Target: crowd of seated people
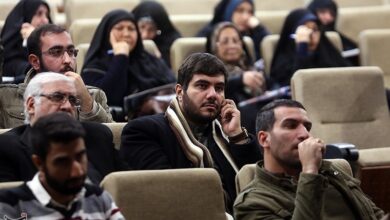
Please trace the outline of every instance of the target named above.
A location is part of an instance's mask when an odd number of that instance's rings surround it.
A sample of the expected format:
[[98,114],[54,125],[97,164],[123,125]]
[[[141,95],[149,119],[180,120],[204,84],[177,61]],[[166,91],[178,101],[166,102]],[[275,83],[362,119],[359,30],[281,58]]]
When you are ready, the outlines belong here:
[[[81,135],[85,143],[88,171],[84,168],[85,178],[81,180],[96,185],[109,173],[124,170],[138,170],[199,167],[212,167],[220,174],[225,196],[226,212],[236,215],[236,219],[252,219],[258,211],[247,211],[247,202],[242,195],[237,198],[234,180],[239,169],[246,164],[257,162],[264,158],[259,146],[265,147],[268,161],[272,159],[278,162],[268,166],[259,163],[258,172],[271,171],[263,175],[278,176],[280,172],[298,178],[300,173],[289,174],[290,169],[281,165],[284,161],[273,158],[281,156],[269,149],[277,145],[278,137],[273,136],[275,143],[269,142],[268,134],[274,132],[271,128],[255,129],[255,116],[261,107],[272,100],[256,105],[247,106],[250,110],[237,106],[240,102],[263,95],[269,90],[290,85],[291,76],[299,69],[331,67],[344,67],[356,65],[343,57],[325,35],[325,31],[334,31],[338,8],[332,0],[314,0],[308,7],[291,10],[285,19],[275,51],[269,77],[254,62],[261,60],[260,43],[269,33],[255,15],[255,5],[253,0],[220,0],[216,6],[212,20],[198,32],[197,37],[208,37],[204,53],[195,53],[188,56],[178,70],[177,79],[170,67],[170,51],[172,43],[181,36],[170,20],[169,15],[161,3],[150,1],[143,1],[130,12],[124,9],[111,10],[103,16],[94,33],[79,76],[76,72],[76,59],[78,51],[66,29],[52,23],[49,4],[41,0],[21,0],[10,13],[1,32],[1,44],[4,48],[3,76],[15,76],[14,84],[0,84],[0,127],[12,129],[0,136],[1,150],[0,181],[26,181],[27,185],[18,188],[17,193],[40,181],[44,188],[52,193],[50,179],[37,179],[46,172],[34,158],[33,146],[30,141],[35,122],[55,112],[65,112],[82,127]],[[111,131],[100,123],[128,121],[123,130],[120,151],[114,150]],[[125,113],[127,117],[113,118],[109,107],[125,107],[125,98],[135,94],[136,99]],[[158,89],[174,84],[163,101],[169,103],[162,108],[155,94],[160,94]],[[145,50],[141,40],[154,40],[159,52],[152,54]],[[381,218],[384,212],[372,204],[370,199],[361,197],[373,207],[366,212]],[[250,56],[249,49],[243,40],[244,35],[250,37],[254,44],[255,57]],[[356,48],[356,44],[340,33],[345,50]],[[299,104],[287,102],[283,108],[303,109]],[[317,155],[315,176],[323,168],[319,165],[322,158]],[[8,199],[0,191],[0,203],[16,203]],[[295,144],[313,141],[308,133]],[[99,192],[115,211],[116,206],[108,196]],[[273,172],[269,167],[284,167]],[[134,112],[143,117],[132,119]],[[296,115],[307,119],[305,113]],[[123,218],[119,212],[114,219]],[[66,204],[75,198],[73,193]],[[321,150],[323,146],[311,143]],[[306,174],[305,179],[315,178]],[[326,19],[329,13],[333,19]],[[306,162],[302,159],[293,162]]]

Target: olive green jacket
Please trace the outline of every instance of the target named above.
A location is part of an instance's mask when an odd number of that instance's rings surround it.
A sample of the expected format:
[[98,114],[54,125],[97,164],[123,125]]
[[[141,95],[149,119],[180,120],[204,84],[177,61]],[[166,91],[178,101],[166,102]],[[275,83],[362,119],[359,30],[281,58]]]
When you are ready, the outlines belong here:
[[[19,126],[24,124],[25,117],[24,108],[24,103],[23,96],[28,83],[31,79],[36,73],[32,68],[27,74],[24,82],[19,84],[0,84],[0,128],[11,128]],[[113,122],[112,115],[110,114],[109,107],[107,104],[107,99],[105,93],[101,89],[91,86],[87,86],[87,88],[90,93],[95,101],[93,109],[90,113],[86,113],[78,112],[77,117],[82,121],[92,121],[104,123],[109,122]]]
[[337,168],[328,161],[323,161],[319,174],[300,174],[298,182],[291,177],[275,175],[268,172],[263,168],[262,162],[259,162],[256,167],[256,175],[254,180],[237,197],[234,204],[234,215],[236,220],[277,219],[312,220],[328,219],[353,220],[357,219],[368,220],[380,219],[384,214],[361,190],[359,186],[360,182]]

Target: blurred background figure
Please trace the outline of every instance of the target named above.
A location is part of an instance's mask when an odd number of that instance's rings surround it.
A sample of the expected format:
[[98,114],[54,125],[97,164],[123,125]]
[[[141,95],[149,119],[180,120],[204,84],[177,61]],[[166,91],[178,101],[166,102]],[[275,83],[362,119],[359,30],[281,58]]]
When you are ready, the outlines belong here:
[[299,69],[333,67],[342,67],[349,66],[350,64],[333,45],[319,28],[320,23],[316,16],[306,9],[294,9],[286,18],[281,33],[280,38],[275,51],[271,67],[270,75],[273,80],[281,86],[290,85],[290,80],[295,71]]
[[[317,16],[321,24],[320,28],[324,31],[334,31],[339,34],[342,41],[343,49],[344,51],[351,50],[358,48],[357,43],[347,37],[337,30],[336,29],[336,24],[338,13],[338,8],[336,3],[332,0],[314,0],[308,5],[308,9]],[[359,56],[358,55],[347,58],[352,64],[358,66],[359,64]]]
[[15,77],[14,83],[18,83],[23,81],[25,72],[27,72],[29,65],[27,57],[27,39],[28,37],[34,29],[44,24],[52,23],[50,15],[50,7],[45,1],[39,0],[21,0],[8,15],[1,33],[1,37],[4,48],[4,55],[3,76]]
[[91,45],[87,53],[84,65],[82,69],[81,75],[85,83],[103,89],[107,96],[108,105],[123,107],[124,103],[124,97],[133,94],[156,87],[175,82],[175,78],[172,72],[162,59],[155,57],[144,50],[140,32],[138,30],[137,23],[133,14],[124,10],[113,10],[105,15],[98,26],[91,42]]
[[153,40],[161,53],[162,57],[168,66],[170,66],[170,48],[172,44],[176,39],[182,36],[174,26],[170,20],[167,12],[163,6],[159,3],[154,1],[142,1],[139,5],[134,8],[132,12],[133,12],[135,17],[138,22],[138,27],[141,34],[142,39]]
[[259,20],[254,14],[255,8],[253,0],[221,0],[221,2],[215,7],[214,12],[214,16],[212,20],[204,27],[198,32],[197,37],[207,37],[212,31],[215,25],[223,21],[230,21],[235,24],[242,35],[251,37],[254,43],[256,54],[256,60],[260,59],[260,43],[265,36],[269,34],[265,27],[261,25]]
[[253,61],[249,54],[246,46],[243,41],[241,33],[233,23],[229,22],[222,22],[216,25],[212,33],[208,38],[207,45],[207,52],[211,53],[215,55],[224,62],[228,71],[228,81],[226,95],[227,97],[232,99],[237,103],[261,94],[267,89],[266,81],[262,71],[258,71],[254,68]]

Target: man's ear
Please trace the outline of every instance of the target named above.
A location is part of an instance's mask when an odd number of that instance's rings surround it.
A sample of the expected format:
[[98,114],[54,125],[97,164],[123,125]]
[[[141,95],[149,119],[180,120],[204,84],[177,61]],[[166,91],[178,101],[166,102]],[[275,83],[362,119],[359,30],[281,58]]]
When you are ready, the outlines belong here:
[[26,105],[25,107],[27,111],[26,111],[30,116],[35,114],[35,107],[36,109],[35,103],[36,105],[35,101],[35,98],[31,96],[27,98]]
[[40,60],[38,56],[34,54],[30,54],[28,57],[28,60],[31,65],[32,65],[33,69],[38,71],[40,68]]
[[259,144],[264,148],[269,148],[270,146],[270,133],[266,131],[260,131],[258,132],[258,136]]
[[38,170],[39,171],[43,171],[43,162],[40,157],[35,154],[32,154],[32,160],[34,164]]
[[176,84],[175,89],[176,96],[180,102],[182,99],[183,93],[183,89],[182,85],[178,84]]

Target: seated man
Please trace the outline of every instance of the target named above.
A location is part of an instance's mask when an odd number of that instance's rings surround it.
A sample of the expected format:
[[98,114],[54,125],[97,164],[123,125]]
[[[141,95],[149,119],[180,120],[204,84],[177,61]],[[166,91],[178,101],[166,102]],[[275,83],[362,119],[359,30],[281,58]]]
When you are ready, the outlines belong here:
[[85,183],[87,170],[87,160],[86,149],[84,141],[85,131],[83,127],[75,118],[64,112],[59,112],[44,116],[38,119],[30,130],[30,138],[33,149],[32,160],[38,171],[34,178],[21,186],[14,188],[0,191],[0,210],[1,216],[6,216],[13,219],[22,215],[26,219],[124,219],[118,208],[113,201],[109,193],[96,186]]
[[52,24],[47,24],[35,29],[28,38],[27,46],[28,52],[28,59],[32,67],[26,75],[25,82],[17,85],[13,84],[0,84],[0,128],[12,128],[23,124],[25,116],[23,110],[23,94],[26,87],[29,82],[37,73],[49,71],[61,73],[68,77],[75,82],[77,96],[81,101],[80,107],[77,111],[78,118],[82,121],[109,122],[113,122],[107,103],[107,98],[103,91],[95,87],[86,86],[80,76],[76,72],[76,62],[77,50],[74,46],[69,33],[62,27]]
[[245,128],[241,128],[240,113],[233,101],[225,98],[225,89],[227,73],[224,64],[215,56],[205,53],[195,53],[186,58],[178,72],[178,81],[175,89],[176,95],[165,113],[138,118],[129,122],[123,130],[120,153],[133,169],[165,169],[199,167],[213,167],[219,172],[227,195],[227,210],[231,210],[234,199],[236,195],[235,188],[235,174],[243,165],[254,162],[260,159],[260,150],[254,139],[253,135],[248,135]]
[[[0,181],[27,181],[31,179],[37,171],[31,160],[32,147],[28,140],[31,135],[31,129],[39,118],[48,114],[55,112],[65,112],[76,118],[76,109],[80,106],[80,101],[77,97],[77,92],[74,81],[70,78],[62,74],[54,73],[40,73],[31,80],[25,91],[24,98],[24,102],[26,117],[26,124],[12,129],[5,133],[0,135]],[[114,171],[127,169],[127,167],[119,158],[119,153],[115,150],[113,142],[113,135],[108,127],[99,123],[91,122],[82,122],[82,125],[86,131],[85,141],[89,160],[88,176],[91,181],[98,184],[103,178],[107,174]]]
[[325,150],[325,145],[322,140],[311,136],[309,132],[312,125],[303,106],[298,102],[291,100],[275,100],[262,108],[257,115],[256,123],[259,142],[263,149],[264,161],[257,162],[255,179],[238,195],[234,204],[234,214],[236,220],[273,219],[297,219],[301,220],[324,219],[380,219],[384,214],[360,189],[359,182],[348,174],[338,169],[328,161],[323,161],[322,157]]

